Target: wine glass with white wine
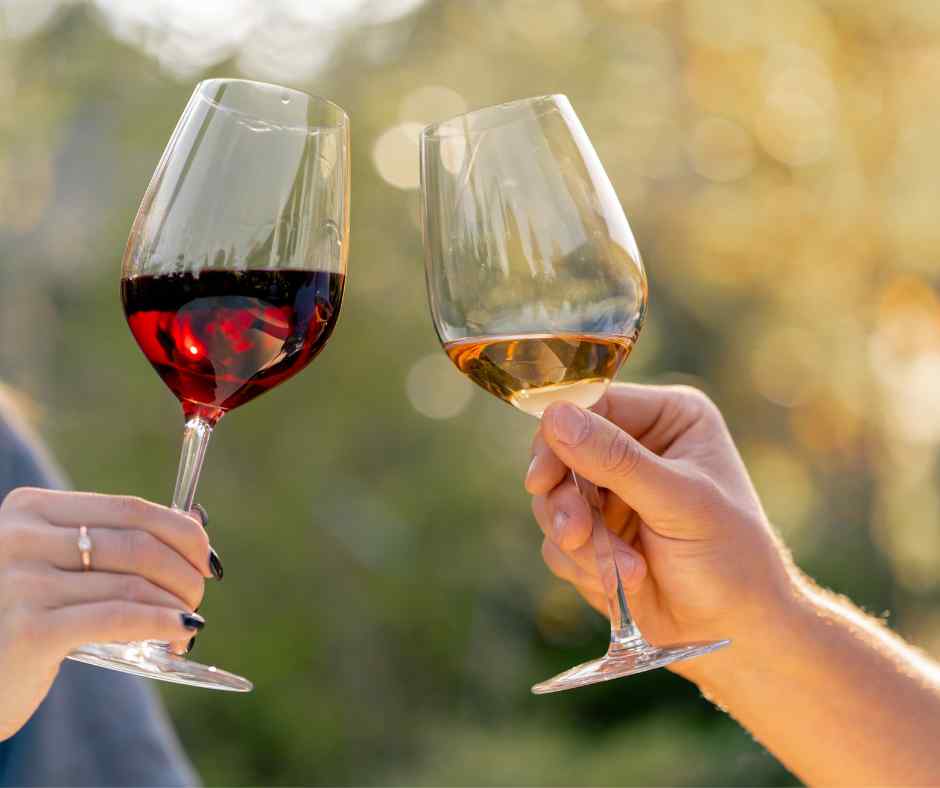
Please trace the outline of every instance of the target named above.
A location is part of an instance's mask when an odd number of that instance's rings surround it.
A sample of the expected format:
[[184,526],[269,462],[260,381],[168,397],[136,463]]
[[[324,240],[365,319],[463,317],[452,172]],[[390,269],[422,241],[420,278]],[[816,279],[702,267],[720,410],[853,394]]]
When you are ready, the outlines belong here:
[[[433,322],[445,350],[457,368],[479,386],[531,416],[540,417],[551,402],[565,400],[589,408],[601,398],[637,340],[646,314],[648,289],[645,271],[629,223],[594,148],[566,96],[530,98],[476,111],[426,127],[421,135],[421,175],[427,285]],[[637,673],[714,651],[729,641],[656,646],[646,642],[630,615],[601,511],[599,492],[594,484],[574,473],[574,480],[592,512],[595,555],[608,603],[611,626],[610,648],[603,657],[575,667],[532,688],[535,693],[555,692]]]

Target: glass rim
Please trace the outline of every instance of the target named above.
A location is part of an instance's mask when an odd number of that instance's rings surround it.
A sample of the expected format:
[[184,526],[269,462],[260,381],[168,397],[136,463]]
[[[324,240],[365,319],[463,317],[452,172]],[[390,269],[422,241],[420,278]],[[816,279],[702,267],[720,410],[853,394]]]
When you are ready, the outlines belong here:
[[[421,135],[422,139],[445,137],[454,134],[465,134],[467,129],[450,130],[451,127],[474,116],[505,110],[509,110],[526,105],[533,105],[544,102],[556,105],[562,102],[570,104],[567,95],[558,93],[545,94],[523,98],[497,104],[481,107],[429,124],[423,128]],[[509,119],[502,122],[497,122],[485,128],[491,128],[512,123],[516,119]],[[485,130],[481,128],[477,131]]]
[[253,113],[227,106],[206,94],[206,88],[216,85],[237,83],[267,90],[275,90],[311,101],[315,105],[327,106],[337,117],[336,123],[328,123],[305,124],[296,128],[305,128],[309,130],[326,129],[336,129],[349,128],[349,117],[347,112],[337,103],[329,99],[312,93],[278,84],[241,78],[223,78],[202,79],[195,86],[194,91],[200,98],[218,109],[262,120],[263,118]]

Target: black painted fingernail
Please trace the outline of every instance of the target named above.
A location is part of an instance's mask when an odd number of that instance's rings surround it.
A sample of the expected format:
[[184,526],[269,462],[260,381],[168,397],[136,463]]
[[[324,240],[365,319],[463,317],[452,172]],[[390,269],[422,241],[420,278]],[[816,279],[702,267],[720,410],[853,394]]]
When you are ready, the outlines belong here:
[[190,654],[193,650],[196,643],[196,636],[190,639],[186,648],[186,654]]
[[209,562],[210,568],[213,575],[217,580],[222,581],[224,574],[223,565],[218,555],[214,549],[210,547]]
[[205,625],[205,619],[202,617],[194,613],[181,613],[181,618],[183,626],[187,629],[194,631],[201,631]]
[[204,529],[208,529],[208,524],[209,518],[207,510],[201,504],[197,503],[193,505],[193,511],[195,511],[201,519]]

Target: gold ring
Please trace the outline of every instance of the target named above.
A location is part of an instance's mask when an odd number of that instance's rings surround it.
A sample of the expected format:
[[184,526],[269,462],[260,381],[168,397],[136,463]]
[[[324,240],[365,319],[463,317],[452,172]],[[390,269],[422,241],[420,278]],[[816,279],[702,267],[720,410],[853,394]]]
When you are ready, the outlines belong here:
[[91,567],[91,560],[92,542],[89,536],[87,527],[82,525],[79,530],[79,534],[77,542],[78,548],[80,552],[83,571],[90,571]]

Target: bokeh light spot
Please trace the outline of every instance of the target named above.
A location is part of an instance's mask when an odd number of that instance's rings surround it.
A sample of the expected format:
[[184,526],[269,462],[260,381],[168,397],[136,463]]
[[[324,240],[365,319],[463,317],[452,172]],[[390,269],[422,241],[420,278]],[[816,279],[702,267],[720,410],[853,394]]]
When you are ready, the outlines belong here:
[[417,189],[419,185],[419,155],[418,146],[422,125],[417,123],[403,123],[386,130],[375,142],[372,152],[372,159],[377,171],[385,182],[399,189]]
[[406,390],[408,398],[415,410],[428,418],[438,420],[454,418],[466,408],[473,394],[473,385],[460,375],[443,353],[436,353],[425,356],[417,361],[408,372],[406,383]]

